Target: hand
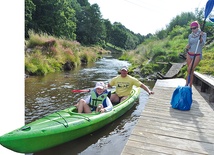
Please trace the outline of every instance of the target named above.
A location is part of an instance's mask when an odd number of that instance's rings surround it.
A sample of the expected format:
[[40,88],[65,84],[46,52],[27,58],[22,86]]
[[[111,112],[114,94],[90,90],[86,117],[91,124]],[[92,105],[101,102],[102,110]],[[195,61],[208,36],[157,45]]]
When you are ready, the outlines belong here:
[[204,42],[203,41],[202,37],[204,34],[204,32],[202,30],[200,33],[200,38],[199,36],[200,40],[200,43]]
[[190,47],[190,45],[188,43],[186,46],[186,49],[189,49]]
[[155,93],[153,91],[149,91],[148,95],[149,94],[150,95]]
[[72,106],[74,106],[78,107],[79,103],[76,104]]
[[200,33],[200,37],[201,39],[204,34],[204,32],[202,30]]
[[104,108],[103,108],[98,112],[103,113],[106,111]]

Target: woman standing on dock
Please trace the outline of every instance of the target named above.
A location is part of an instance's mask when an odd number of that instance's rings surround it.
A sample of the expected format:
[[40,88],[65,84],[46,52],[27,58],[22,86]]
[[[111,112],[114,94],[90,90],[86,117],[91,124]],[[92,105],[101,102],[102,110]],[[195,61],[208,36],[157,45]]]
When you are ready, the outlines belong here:
[[[193,73],[195,68],[199,63],[202,58],[202,49],[206,42],[206,33],[202,31],[201,31],[199,23],[197,21],[193,21],[190,25],[190,28],[192,32],[188,37],[188,43],[186,47],[187,51],[187,60],[186,58],[187,63],[187,67],[188,75],[192,75],[190,76],[190,80],[188,76],[187,75],[186,81],[186,85],[190,84],[188,85],[191,87],[192,87],[193,79]],[[193,65],[191,64],[194,63]]]

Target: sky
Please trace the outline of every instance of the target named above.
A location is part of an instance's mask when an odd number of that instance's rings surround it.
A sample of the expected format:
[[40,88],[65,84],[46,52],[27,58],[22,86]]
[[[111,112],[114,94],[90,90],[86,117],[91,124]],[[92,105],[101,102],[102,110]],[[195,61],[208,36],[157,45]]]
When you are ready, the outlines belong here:
[[127,28],[135,33],[139,33],[143,35],[150,33],[154,34],[155,32],[166,28],[166,25],[168,25],[172,19],[179,15],[183,12],[191,12],[195,13],[195,8],[200,8],[198,9],[204,8],[208,0],[88,0],[90,4],[97,3],[100,8],[101,14],[104,19],[109,19],[113,25],[114,22],[119,22]]

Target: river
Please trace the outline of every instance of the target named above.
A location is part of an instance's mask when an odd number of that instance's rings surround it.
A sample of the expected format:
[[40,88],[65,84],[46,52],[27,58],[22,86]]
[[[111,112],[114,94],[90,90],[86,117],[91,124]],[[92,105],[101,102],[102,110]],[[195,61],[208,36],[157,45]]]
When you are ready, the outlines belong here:
[[[72,105],[78,102],[79,99],[85,97],[89,95],[88,93],[72,93],[71,90],[76,89],[92,89],[97,81],[104,81],[106,84],[112,78],[118,75],[118,71],[123,65],[129,66],[129,62],[118,60],[115,56],[109,55],[104,57],[95,63],[86,66],[82,66],[73,70],[68,72],[54,73],[49,74],[43,77],[30,77],[25,80],[25,116],[26,124],[51,113],[67,108]],[[122,151],[130,134],[132,129],[136,123],[138,118],[142,112],[147,101],[148,97],[147,93],[143,90],[142,90],[138,101],[136,101],[132,109],[130,110],[124,115],[112,123],[101,129],[95,132],[85,136],[77,139],[55,147],[42,151],[27,155],[77,155],[75,154],[84,155],[92,154],[95,155],[108,155],[110,154],[119,155]],[[155,83],[151,81],[149,82],[143,82],[152,89]]]

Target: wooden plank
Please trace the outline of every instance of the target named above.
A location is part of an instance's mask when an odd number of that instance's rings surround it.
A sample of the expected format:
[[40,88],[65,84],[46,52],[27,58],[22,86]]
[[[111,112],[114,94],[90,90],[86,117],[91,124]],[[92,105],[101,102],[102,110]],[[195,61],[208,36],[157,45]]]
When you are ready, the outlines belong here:
[[[211,144],[207,145],[206,143],[203,143],[195,141],[191,141],[183,139],[176,138],[160,135],[153,134],[144,132],[141,136],[133,134],[131,135],[127,144],[130,147],[132,147],[140,149],[148,150],[161,153],[172,154],[178,154],[178,153],[183,155],[190,154],[209,154],[214,153]],[[139,154],[137,153],[135,152],[135,154]]]
[[[203,155],[200,153],[191,152],[187,151],[181,150],[168,148],[159,146],[146,143],[133,142],[129,144],[124,150],[123,155],[173,155],[177,154],[182,155]],[[147,148],[143,148],[143,146],[147,146]],[[148,149],[148,146],[150,146],[150,149]],[[158,148],[160,149],[157,150],[157,148]],[[155,149],[153,149],[154,147]]]
[[207,134],[204,132],[199,132],[201,133],[185,130],[179,130],[176,128],[168,128],[164,130],[163,129],[165,128],[160,129],[160,127],[153,127],[149,126],[145,128],[142,126],[140,126],[136,125],[133,131],[133,134],[135,134],[139,135],[145,133],[151,133],[157,135],[162,135],[168,137],[181,139],[185,140],[201,142],[209,144],[214,145],[214,141],[213,143],[212,141],[214,138],[211,134]]
[[167,130],[177,130],[181,131],[180,130],[184,131],[185,130],[201,133],[205,133],[209,134],[214,135],[214,130],[211,128],[208,129],[208,128],[204,126],[200,127],[198,125],[196,129],[196,125],[192,125],[188,123],[184,124],[185,123],[173,123],[176,121],[171,121],[171,122],[166,120],[160,121],[154,121],[150,119],[146,119],[145,117],[143,118],[142,118],[138,120],[138,124],[136,124],[143,127],[145,126],[149,128],[155,127],[160,129],[160,130],[164,128],[167,128]]
[[147,155],[158,154],[173,154],[190,155],[194,154],[196,155],[207,154],[211,155],[214,154],[214,111],[208,103],[193,86],[193,101],[192,106],[190,111],[180,111],[172,108],[170,103],[172,94],[175,89],[179,84],[184,86],[186,80],[176,79],[170,79],[168,80],[158,80],[155,85],[154,90],[155,94],[150,96],[148,102],[145,107],[143,111],[126,144],[122,152],[122,155],[139,154]]
[[201,92],[205,92],[209,93],[209,101],[210,103],[214,102],[214,79],[213,77],[201,74],[195,71],[194,74],[194,79],[193,83],[197,84],[197,85],[199,84],[201,88]]
[[149,111],[146,111],[142,116],[148,117],[152,118],[151,117],[159,119],[165,119],[174,121],[178,121],[190,123],[198,122],[208,126],[214,125],[214,121],[213,119],[209,119],[209,117],[203,117],[203,115],[199,115],[199,117],[197,114],[196,118],[194,115],[190,115],[188,112],[184,113],[186,112],[181,113],[175,112],[174,115],[175,113],[174,117],[172,114],[168,113],[163,114],[161,113],[160,115],[160,112],[164,112],[162,111],[160,111],[156,112],[156,110],[152,111],[151,110],[153,109],[149,109]]
[[194,76],[195,76],[211,87],[214,88],[214,79],[211,77],[209,77],[199,73],[200,72],[194,72]]
[[168,71],[165,75],[163,75],[159,72],[158,71],[157,76],[161,78],[162,79],[169,79],[173,78],[178,74],[181,69],[186,63],[187,62],[182,62],[184,63],[169,63],[172,65]]
[[176,76],[179,72],[182,67],[187,63],[185,62],[183,63],[172,63],[172,66],[169,70],[165,75],[164,78],[172,78]]

